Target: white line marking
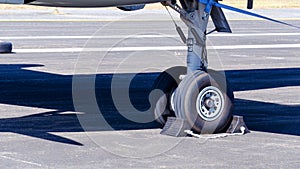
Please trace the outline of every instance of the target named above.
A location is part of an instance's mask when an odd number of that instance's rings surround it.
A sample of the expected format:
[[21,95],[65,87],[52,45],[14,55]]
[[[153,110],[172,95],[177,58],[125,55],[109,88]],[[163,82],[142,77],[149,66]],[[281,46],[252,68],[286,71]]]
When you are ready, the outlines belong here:
[[284,60],[286,58],[282,57],[266,57],[266,59],[275,60]]
[[[114,35],[110,36],[26,36],[6,37],[1,37],[1,39],[6,40],[29,40],[48,39],[88,39],[92,38],[99,39],[115,39],[134,38],[173,38],[180,37],[177,35]],[[300,36],[300,33],[253,33],[249,34],[213,34],[207,36],[209,37],[238,37],[265,36]]]
[[224,49],[222,50],[231,49],[270,49],[287,48],[300,48],[300,44],[271,44],[267,45],[237,45],[221,46],[214,46],[210,49]]
[[42,167],[42,165],[40,164],[28,161],[18,159],[10,157],[4,155],[0,155],[0,157],[10,160],[14,161],[28,164],[37,166]]
[[[154,47],[124,47],[104,48],[51,48],[31,49],[13,49],[13,52],[20,53],[62,53],[83,52],[104,52],[108,51],[112,52],[116,52],[137,51],[159,51],[170,50],[172,51],[185,50],[188,48],[185,46],[156,46]],[[209,49],[222,50],[245,49],[269,49],[290,48],[300,48],[300,44],[272,44],[268,45],[238,45],[218,46],[210,46],[206,47]]]
[[53,48],[35,49],[13,49],[13,52],[20,53],[58,53],[63,52],[67,53],[72,52],[104,52],[108,51],[115,52],[137,51],[153,51],[172,50],[184,50],[187,48],[184,46],[164,46],[162,47],[124,47],[106,48]]
[[238,34],[232,33],[234,34],[215,34],[209,35],[207,36],[216,37],[240,37],[255,36],[300,36],[300,33],[242,33],[244,34],[238,33],[240,34],[236,33]]

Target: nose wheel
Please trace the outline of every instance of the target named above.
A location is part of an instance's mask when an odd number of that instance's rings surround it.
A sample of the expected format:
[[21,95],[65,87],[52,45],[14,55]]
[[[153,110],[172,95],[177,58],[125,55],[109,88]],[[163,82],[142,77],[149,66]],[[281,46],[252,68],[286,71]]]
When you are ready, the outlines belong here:
[[229,125],[232,115],[233,106],[233,102],[234,98],[233,93],[228,84],[224,75],[216,71],[210,70],[206,72],[198,70],[187,75],[182,81],[179,85],[174,94],[174,109],[176,117],[181,118],[187,120],[194,131],[202,133],[217,133],[222,131]]
[[184,73],[185,67],[174,67],[162,73],[157,79],[155,83],[156,89],[160,89],[164,91],[164,94],[157,98],[154,111],[155,118],[158,122],[163,125],[166,123],[167,117],[174,116],[181,119],[186,119],[194,131],[201,133],[216,133],[221,132],[227,128],[231,120],[233,107],[234,95],[227,82],[225,75],[219,72],[212,70],[208,70],[207,72],[198,70],[186,75],[180,83],[179,76]]

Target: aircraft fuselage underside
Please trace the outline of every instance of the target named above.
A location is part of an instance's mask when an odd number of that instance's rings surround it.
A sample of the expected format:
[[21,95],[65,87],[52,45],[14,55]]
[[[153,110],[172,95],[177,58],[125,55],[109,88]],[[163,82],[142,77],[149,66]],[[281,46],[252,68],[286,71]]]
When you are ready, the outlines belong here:
[[26,4],[35,5],[46,6],[65,7],[111,7],[128,5],[145,4],[151,3],[162,2],[162,0],[0,0],[1,3],[21,4]]

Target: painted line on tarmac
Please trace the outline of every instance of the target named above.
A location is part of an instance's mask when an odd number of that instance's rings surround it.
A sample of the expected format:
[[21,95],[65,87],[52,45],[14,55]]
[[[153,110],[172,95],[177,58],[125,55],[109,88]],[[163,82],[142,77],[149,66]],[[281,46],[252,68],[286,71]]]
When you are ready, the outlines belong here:
[[5,159],[8,160],[13,160],[11,161],[19,162],[32,165],[40,167],[42,167],[42,165],[37,163],[32,162],[19,159],[16,158],[3,155],[0,155],[0,157]]
[[266,45],[236,45],[220,46],[214,46],[210,48],[213,49],[218,49],[222,50],[231,49],[273,49],[290,48],[300,48],[300,44],[268,44]]
[[[112,38],[113,39],[136,38],[173,38],[180,37],[177,35],[136,35],[132,36],[126,35],[116,35],[112,36],[25,36],[5,37],[1,37],[2,40],[31,40],[50,39],[96,39],[108,39]],[[248,34],[216,34],[208,35],[208,37],[242,37],[261,36],[300,36],[300,33],[252,33]]]
[[[146,51],[172,51],[185,50],[188,48],[185,46],[157,46],[153,47],[125,47],[105,48],[50,48],[30,49],[13,49],[13,52],[18,53],[65,53],[86,52],[125,52]],[[268,45],[236,45],[216,46],[210,46],[206,47],[209,49],[222,50],[246,49],[275,49],[296,48],[300,48],[300,44],[272,44]]]
[[209,35],[207,36],[214,37],[247,37],[251,36],[249,37],[254,36],[299,36],[300,34],[300,33],[242,33],[244,34],[240,33],[234,33],[232,34],[215,34]]

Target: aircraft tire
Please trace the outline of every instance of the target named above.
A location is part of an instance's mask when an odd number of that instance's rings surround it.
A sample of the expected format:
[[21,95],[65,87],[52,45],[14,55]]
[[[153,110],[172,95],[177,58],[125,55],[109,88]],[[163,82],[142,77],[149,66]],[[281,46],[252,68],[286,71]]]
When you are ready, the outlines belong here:
[[173,93],[179,84],[180,82],[179,76],[182,75],[186,74],[186,67],[182,66],[175,66],[177,67],[172,67],[166,70],[159,75],[155,81],[153,85],[152,90],[157,89],[163,92],[163,94],[158,95],[153,98],[151,98],[151,102],[155,105],[153,110],[156,121],[162,125],[163,126],[166,122],[167,118],[171,116],[175,116],[174,112],[171,107],[171,101],[170,101],[172,93]]
[[182,80],[174,94],[175,114],[177,118],[186,119],[192,128],[193,131],[207,134],[218,133],[226,130],[230,123],[232,118],[233,105],[234,97],[232,90],[230,88],[224,75],[216,71],[208,70],[209,73],[202,71],[198,70],[189,74]]
[[8,42],[6,42],[0,41],[0,53],[11,53],[12,51],[12,43]]

